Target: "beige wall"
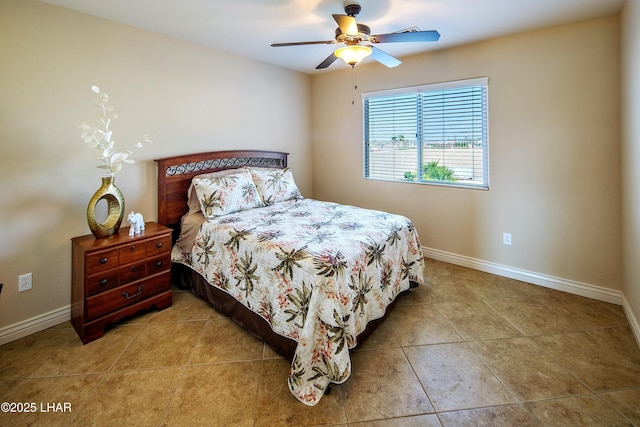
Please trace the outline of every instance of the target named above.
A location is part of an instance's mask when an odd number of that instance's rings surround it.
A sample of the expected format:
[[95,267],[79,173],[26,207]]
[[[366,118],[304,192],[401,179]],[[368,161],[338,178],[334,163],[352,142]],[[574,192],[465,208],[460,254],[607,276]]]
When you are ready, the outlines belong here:
[[[388,69],[375,63],[357,68],[357,91],[351,91],[352,73],[348,68],[312,78],[313,189],[315,197],[405,214],[415,222],[425,247],[549,276],[619,291],[622,285],[621,262],[620,102],[619,91],[620,79],[619,22],[617,16],[536,31],[408,58],[398,68]],[[363,175],[361,92],[365,92],[483,76],[489,79],[490,191],[485,191],[364,180]],[[512,233],[513,246],[502,245],[502,232]]]
[[[623,235],[624,261],[624,292],[628,317],[632,317],[635,324],[640,326],[640,28],[638,24],[640,20],[640,4],[639,0],[627,1],[623,13],[623,45],[622,78],[623,132],[622,145],[623,197],[624,231]],[[640,344],[640,330],[636,330],[636,339]]]
[[[133,144],[146,132],[153,134],[154,144],[134,153],[135,164],[126,166],[115,178],[126,199],[126,209],[142,212],[147,220],[156,220],[156,168],[152,159],[176,154],[221,149],[247,148],[280,150],[291,152],[291,164],[302,192],[311,196],[310,153],[310,77],[229,54],[212,50],[30,0],[1,0],[0,5],[0,190],[0,282],[5,283],[0,299],[0,329],[64,308],[70,305],[71,237],[90,233],[86,223],[86,204],[99,185],[103,172],[97,168],[93,152],[80,141],[78,125],[84,122],[96,123],[95,95],[88,89],[95,83],[109,94],[120,119],[112,126],[117,146],[123,149]],[[17,293],[18,274],[33,272],[33,290]]]

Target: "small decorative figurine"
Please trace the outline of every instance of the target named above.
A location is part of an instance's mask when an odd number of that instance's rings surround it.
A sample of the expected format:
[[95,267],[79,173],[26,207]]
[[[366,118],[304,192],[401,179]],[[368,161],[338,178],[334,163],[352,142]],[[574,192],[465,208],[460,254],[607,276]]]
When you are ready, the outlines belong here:
[[130,225],[129,236],[133,236],[141,233],[145,229],[145,225],[143,217],[141,213],[134,213],[133,211],[129,214],[127,219]]

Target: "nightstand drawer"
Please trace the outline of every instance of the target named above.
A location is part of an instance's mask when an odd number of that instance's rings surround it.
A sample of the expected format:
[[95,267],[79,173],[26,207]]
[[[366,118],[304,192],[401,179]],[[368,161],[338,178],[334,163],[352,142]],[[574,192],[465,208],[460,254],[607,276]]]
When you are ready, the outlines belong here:
[[125,245],[118,250],[119,264],[122,265],[136,261],[141,260],[145,258],[145,249],[146,243],[137,241],[129,244]]
[[170,272],[149,278],[148,280],[136,282],[104,292],[86,299],[86,316],[87,320],[92,320],[111,312],[127,306],[135,304],[163,291],[170,289]]
[[148,275],[154,274],[170,268],[171,258],[169,252],[168,254],[155,258],[147,262],[146,269]]
[[86,257],[86,274],[89,275],[93,274],[97,272],[107,270],[118,266],[118,250],[116,249],[94,253]]
[[108,271],[97,274],[93,276],[88,277],[86,284],[86,289],[87,295],[93,295],[100,292],[119,286],[118,275],[118,270],[114,269]]
[[124,266],[120,267],[118,270],[119,283],[124,285],[125,284],[145,277],[146,273],[146,263],[144,260],[137,263],[131,264]]
[[146,244],[146,256],[150,257],[158,255],[165,253],[170,254],[171,250],[171,235],[167,235],[156,239],[149,240]]

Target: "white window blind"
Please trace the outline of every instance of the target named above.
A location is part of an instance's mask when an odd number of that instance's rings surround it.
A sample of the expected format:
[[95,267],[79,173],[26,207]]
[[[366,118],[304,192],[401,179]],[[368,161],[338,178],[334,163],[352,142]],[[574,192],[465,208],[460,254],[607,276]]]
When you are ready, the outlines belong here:
[[371,179],[471,187],[487,189],[489,185],[488,174],[488,133],[487,104],[488,78],[473,79],[363,94],[364,107],[365,177]]

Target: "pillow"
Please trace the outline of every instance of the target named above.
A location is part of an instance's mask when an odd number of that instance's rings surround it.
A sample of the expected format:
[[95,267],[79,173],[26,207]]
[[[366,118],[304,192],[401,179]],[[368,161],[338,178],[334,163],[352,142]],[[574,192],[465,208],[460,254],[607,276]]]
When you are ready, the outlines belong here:
[[250,168],[251,174],[263,201],[267,204],[271,204],[292,199],[302,199],[303,197],[298,188],[294,180],[292,172],[289,168],[282,169]]
[[190,186],[188,190],[188,205],[189,209],[188,214],[193,214],[201,212],[201,206],[193,184],[193,179],[210,178],[216,178],[240,172],[244,170],[243,168],[237,168],[235,169],[227,169],[198,175],[193,177]]
[[182,216],[181,222],[180,235],[176,241],[175,244],[182,252],[187,254],[190,253],[195,243],[195,240],[202,224],[207,220],[199,210],[196,213]]
[[211,218],[243,210],[264,206],[252,177],[248,171],[244,170],[242,172],[234,173],[219,177],[195,178],[191,181],[194,187],[198,198],[203,215],[208,218]]

